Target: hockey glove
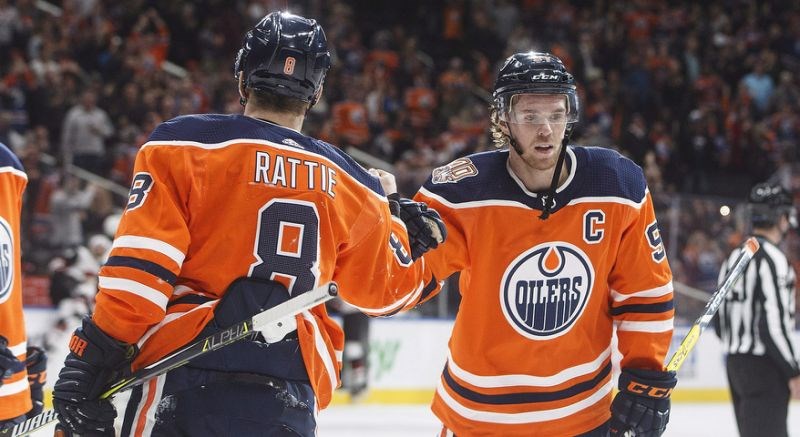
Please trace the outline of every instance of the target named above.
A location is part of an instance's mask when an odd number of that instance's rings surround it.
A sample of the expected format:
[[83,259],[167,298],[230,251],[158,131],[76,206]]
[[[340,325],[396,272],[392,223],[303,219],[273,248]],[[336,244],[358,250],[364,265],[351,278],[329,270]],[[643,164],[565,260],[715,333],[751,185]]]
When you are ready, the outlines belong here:
[[32,409],[27,414],[29,418],[37,415],[43,411],[43,387],[46,381],[47,357],[44,350],[38,347],[27,347],[27,357],[25,363],[27,369],[29,386],[33,405]]
[[[22,365],[23,368],[27,367],[28,373],[28,380],[30,389],[32,404],[32,408],[27,413],[14,418],[4,420],[0,420],[0,431],[7,431],[13,428],[17,424],[22,422],[26,419],[37,415],[43,411],[43,388],[45,380],[46,361],[46,357],[43,350],[37,347],[27,347],[27,359]],[[2,349],[10,352],[5,344],[6,339],[0,336],[0,344],[2,344]],[[0,351],[0,360],[8,356]],[[14,360],[19,363],[15,356]],[[15,368],[19,366],[15,364]]]
[[[0,336],[0,386],[2,386],[5,381],[3,380],[25,369],[24,363],[19,360],[8,347],[7,338]],[[16,424],[22,422],[27,418],[24,414],[17,417],[1,420],[0,421],[0,432],[12,429]]]
[[427,207],[426,203],[418,202],[404,198],[400,198],[398,193],[388,195],[391,213],[405,223],[408,233],[412,254],[412,259],[416,260],[428,251],[435,248],[446,239],[447,233],[446,228],[438,212]]
[[659,371],[643,369],[623,369],[619,379],[619,392],[614,399],[611,406],[610,436],[624,436],[628,430],[634,431],[636,437],[659,437],[664,432],[669,419],[670,407],[670,395],[677,382],[675,371]]
[[83,319],[83,324],[74,332],[69,344],[70,352],[55,384],[53,394],[53,403],[61,425],[69,434],[86,435],[115,435],[113,426],[116,411],[109,399],[98,399],[104,389],[112,382],[121,377],[125,367],[129,372],[129,366],[136,352],[135,346],[121,343],[104,333],[88,317]]
[[5,381],[3,380],[25,369],[25,364],[18,359],[11,351],[8,347],[8,340],[4,337],[0,336],[0,386],[2,386]]

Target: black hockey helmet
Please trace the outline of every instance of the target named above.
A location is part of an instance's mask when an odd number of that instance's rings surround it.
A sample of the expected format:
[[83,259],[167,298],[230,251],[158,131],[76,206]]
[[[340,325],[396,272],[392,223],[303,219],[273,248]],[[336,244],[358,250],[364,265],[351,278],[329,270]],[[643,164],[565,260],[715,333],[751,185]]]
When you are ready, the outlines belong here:
[[323,29],[316,21],[285,12],[274,12],[267,15],[246,34],[243,44],[237,55],[234,69],[236,79],[242,74],[245,88],[267,91],[314,104],[331,64],[331,59]]
[[574,77],[569,73],[561,60],[557,57],[549,53],[531,51],[515,54],[507,58],[500,71],[494,86],[493,97],[495,107],[501,120],[513,123],[524,123],[529,122],[524,118],[516,116],[513,110],[514,102],[513,96],[521,94],[564,94],[567,98],[567,105],[566,122],[570,124],[578,121],[579,113],[579,105]]
[[797,211],[793,203],[793,199],[791,194],[779,184],[761,183],[753,187],[748,198],[750,215],[750,219],[754,227],[763,227],[767,228],[775,225],[781,216],[786,215],[792,228],[798,228]]

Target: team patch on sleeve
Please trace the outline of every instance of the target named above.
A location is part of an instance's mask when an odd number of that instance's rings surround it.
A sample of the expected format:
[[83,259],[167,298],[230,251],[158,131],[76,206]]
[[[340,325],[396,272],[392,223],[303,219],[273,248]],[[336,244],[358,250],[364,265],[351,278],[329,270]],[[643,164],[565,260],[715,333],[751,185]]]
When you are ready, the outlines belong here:
[[464,178],[476,176],[478,175],[478,170],[470,158],[459,158],[444,166],[434,169],[432,173],[432,183],[436,184],[451,183],[455,183]]

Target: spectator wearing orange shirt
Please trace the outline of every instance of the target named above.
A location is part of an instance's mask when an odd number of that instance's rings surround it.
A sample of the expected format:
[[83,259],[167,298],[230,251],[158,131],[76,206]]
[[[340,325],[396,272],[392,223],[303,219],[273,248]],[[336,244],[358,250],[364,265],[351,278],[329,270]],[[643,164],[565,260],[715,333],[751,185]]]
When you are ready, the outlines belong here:
[[421,72],[414,75],[414,86],[407,88],[404,95],[405,106],[408,114],[411,127],[417,130],[424,129],[430,125],[433,119],[433,112],[437,107],[437,98],[436,94],[429,84],[427,73]]
[[332,109],[333,129],[335,135],[342,145],[350,145],[358,147],[364,146],[370,138],[370,133],[367,116],[367,110],[364,104],[365,92],[362,77],[359,77],[351,82],[352,86],[346,89],[346,96],[344,100],[333,105]]

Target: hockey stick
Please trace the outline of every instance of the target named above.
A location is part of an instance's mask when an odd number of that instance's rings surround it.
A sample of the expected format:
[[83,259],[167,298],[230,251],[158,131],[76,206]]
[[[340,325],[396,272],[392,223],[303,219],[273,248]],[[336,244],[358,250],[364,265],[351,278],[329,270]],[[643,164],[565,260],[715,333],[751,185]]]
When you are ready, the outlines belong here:
[[[728,272],[719,288],[714,292],[706,305],[702,314],[695,321],[690,329],[669,361],[666,367],[668,371],[678,371],[684,361],[699,339],[700,335],[710,322],[720,306],[723,300],[730,290],[735,282],[740,278],[748,264],[760,247],[758,242],[755,237],[750,237],[744,244],[742,249],[735,261],[732,268]],[[623,437],[635,437],[636,433],[632,430],[628,430],[623,433]]]
[[[181,366],[198,357],[214,351],[251,335],[252,331],[260,330],[282,319],[293,316],[327,301],[335,297],[338,293],[338,287],[333,281],[327,284],[301,294],[214,334],[190,344],[167,356],[153,363],[134,372],[128,377],[114,383],[99,397],[104,400],[119,392],[141,384],[155,377]],[[57,419],[55,409],[50,409],[15,426],[11,432],[7,431],[0,432],[0,436],[21,437],[43,428]]]
[[758,242],[755,237],[750,237],[745,243],[733,266],[724,279],[722,285],[715,291],[706,305],[702,314],[696,320],[667,364],[667,370],[672,371],[678,371],[682,364],[697,342],[700,335],[710,322],[735,282],[739,279],[748,264],[760,247]]

